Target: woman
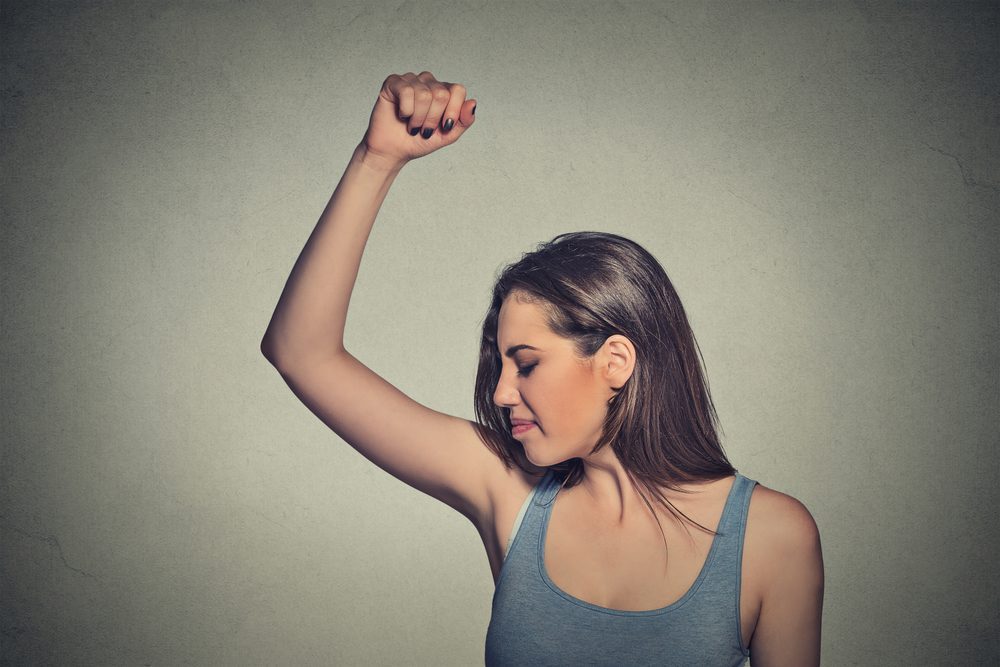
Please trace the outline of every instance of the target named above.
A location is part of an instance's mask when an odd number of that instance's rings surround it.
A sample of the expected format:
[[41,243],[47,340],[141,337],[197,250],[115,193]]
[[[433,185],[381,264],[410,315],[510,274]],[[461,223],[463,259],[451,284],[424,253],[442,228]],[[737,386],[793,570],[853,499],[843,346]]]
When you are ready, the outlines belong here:
[[381,87],[365,134],[292,271],[261,344],[262,351],[305,404],[346,442],[396,478],[448,504],[468,518],[481,534],[497,585],[486,646],[487,664],[740,665],[751,655],[754,667],[819,665],[823,572],[819,535],[812,517],[800,502],[740,475],[726,459],[715,432],[715,416],[693,338],[677,295],[658,262],[638,245],[617,235],[590,233],[562,235],[506,269],[498,281],[484,325],[476,395],[477,422],[446,415],[416,403],[355,359],[342,345],[347,310],[364,247],[379,208],[397,174],[410,161],[456,142],[474,123],[476,103],[459,84],[440,82],[427,71],[388,76]]

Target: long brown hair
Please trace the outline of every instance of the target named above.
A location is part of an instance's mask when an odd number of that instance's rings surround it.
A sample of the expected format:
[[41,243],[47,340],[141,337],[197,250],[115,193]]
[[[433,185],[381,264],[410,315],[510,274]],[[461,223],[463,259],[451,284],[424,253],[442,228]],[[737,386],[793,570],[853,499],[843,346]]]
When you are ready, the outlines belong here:
[[[610,445],[651,512],[649,497],[654,497],[669,511],[714,534],[676,509],[660,491],[660,487],[684,493],[681,483],[722,478],[735,473],[717,436],[718,418],[710,395],[701,355],[677,293],[660,263],[640,245],[619,235],[599,232],[562,233],[503,269],[494,286],[489,310],[484,318],[474,400],[477,429],[485,444],[501,458],[508,470],[512,464],[531,474],[540,470],[528,461],[521,444],[510,435],[510,410],[494,405],[493,395],[500,376],[501,358],[497,345],[497,322],[502,303],[511,294],[542,306],[551,331],[572,341],[580,359],[590,358],[611,334],[622,334],[635,345],[636,361],[632,376],[611,399],[602,434],[591,453]],[[584,473],[582,459],[576,458],[551,466],[566,488],[580,483]]]

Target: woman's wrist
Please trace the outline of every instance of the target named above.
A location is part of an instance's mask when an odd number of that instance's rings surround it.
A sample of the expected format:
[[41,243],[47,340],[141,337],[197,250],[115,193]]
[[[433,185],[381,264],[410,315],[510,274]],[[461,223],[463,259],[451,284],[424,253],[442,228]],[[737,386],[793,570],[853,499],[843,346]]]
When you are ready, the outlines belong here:
[[391,174],[396,174],[404,167],[408,160],[396,158],[371,151],[363,141],[355,148],[354,157],[357,161],[369,168],[374,170]]

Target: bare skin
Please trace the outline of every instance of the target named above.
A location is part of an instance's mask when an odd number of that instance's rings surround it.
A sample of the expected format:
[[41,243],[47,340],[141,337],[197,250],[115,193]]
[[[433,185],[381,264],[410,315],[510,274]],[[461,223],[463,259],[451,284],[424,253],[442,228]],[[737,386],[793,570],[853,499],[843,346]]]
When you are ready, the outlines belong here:
[[[408,162],[456,142],[474,123],[475,100],[467,99],[464,86],[439,81],[430,73],[391,75],[384,81],[371,114],[369,127],[293,268],[261,344],[262,352],[311,411],[357,451],[401,481],[449,505],[470,519],[482,537],[493,574],[497,577],[517,511],[539,476],[507,468],[484,446],[469,421],[435,411],[414,401],[352,356],[342,342],[348,307],[364,248],[378,211],[394,179]],[[602,606],[633,610],[660,608],[682,596],[699,573],[713,536],[694,527],[688,532],[667,513],[660,516],[670,550],[666,566],[658,527],[611,451],[604,450],[585,458],[585,479],[579,486],[561,491],[554,504],[545,547],[546,568],[553,581],[570,594]],[[744,550],[740,617],[744,641],[749,643],[754,667],[819,664],[823,572],[819,536],[810,514],[796,499],[758,485],[751,499]],[[518,370],[526,359],[507,359],[493,400],[526,419],[537,419],[538,427],[520,436],[530,461],[540,468],[588,452],[604,403],[629,375],[636,359],[630,340],[613,335],[593,358],[580,363],[556,335],[541,326],[533,310],[509,299],[502,312],[498,335],[506,346],[530,337],[543,350],[533,362],[539,367],[523,377]],[[733,477],[692,485],[699,493],[668,495],[678,508],[703,525],[716,527]],[[409,130],[434,130],[428,138]]]

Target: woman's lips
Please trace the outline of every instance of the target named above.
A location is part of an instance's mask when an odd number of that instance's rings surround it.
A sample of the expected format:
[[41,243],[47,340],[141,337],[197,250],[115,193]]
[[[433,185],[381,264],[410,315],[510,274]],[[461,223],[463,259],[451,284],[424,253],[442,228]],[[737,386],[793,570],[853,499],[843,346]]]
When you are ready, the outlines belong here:
[[511,432],[512,436],[516,436],[521,434],[535,427],[535,422],[529,422],[527,423],[519,423],[512,426]]

